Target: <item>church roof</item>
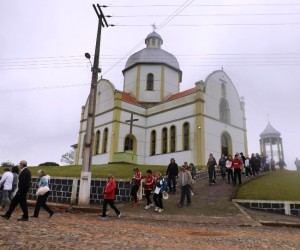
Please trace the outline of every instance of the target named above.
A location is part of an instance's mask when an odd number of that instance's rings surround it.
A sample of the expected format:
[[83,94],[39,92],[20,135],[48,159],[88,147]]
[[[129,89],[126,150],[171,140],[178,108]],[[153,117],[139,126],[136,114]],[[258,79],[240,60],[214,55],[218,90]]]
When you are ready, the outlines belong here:
[[[181,72],[178,61],[174,55],[160,48],[163,41],[160,35],[154,31],[148,35],[145,40],[147,47],[131,55],[128,59],[126,63],[125,68],[123,72],[137,64],[164,64],[169,66],[175,69],[176,70]],[[153,45],[150,40],[151,39],[152,39],[156,41]]]
[[128,103],[134,104],[135,105],[139,105],[139,104],[134,97],[131,96],[130,93],[124,92],[122,92],[122,100]]
[[281,133],[274,128],[270,123],[269,121],[266,127],[262,133],[261,132],[260,136],[263,140],[265,138],[276,137],[280,137],[281,135]]
[[178,93],[172,95],[165,100],[166,101],[164,102],[173,100],[179,98],[180,98],[187,95],[191,94],[196,93],[196,87],[192,88]]

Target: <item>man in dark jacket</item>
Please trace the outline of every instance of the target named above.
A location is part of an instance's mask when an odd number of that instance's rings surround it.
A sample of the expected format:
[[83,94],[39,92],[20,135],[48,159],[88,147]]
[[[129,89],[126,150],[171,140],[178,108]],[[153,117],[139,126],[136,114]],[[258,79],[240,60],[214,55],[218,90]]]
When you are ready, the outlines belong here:
[[28,215],[27,198],[27,194],[31,185],[31,173],[27,167],[27,162],[23,159],[19,164],[20,171],[19,176],[18,190],[16,194],[12,200],[8,211],[3,215],[0,216],[8,220],[10,218],[12,213],[19,203],[21,208],[23,212],[22,218],[21,216],[18,220],[19,221],[28,221]]
[[175,162],[175,159],[173,158],[171,158],[170,163],[168,166],[166,173],[166,174],[168,177],[168,183],[169,191],[174,194],[175,194],[176,190],[176,179],[178,176],[178,166]]

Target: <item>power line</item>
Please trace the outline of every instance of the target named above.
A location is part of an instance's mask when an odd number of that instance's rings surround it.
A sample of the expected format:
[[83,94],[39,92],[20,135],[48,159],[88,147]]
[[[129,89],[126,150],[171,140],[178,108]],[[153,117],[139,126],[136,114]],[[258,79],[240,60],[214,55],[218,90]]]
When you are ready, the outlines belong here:
[[[300,3],[271,3],[267,4],[261,3],[254,3],[250,4],[194,4],[190,6],[193,7],[239,7],[258,6],[299,6],[300,4]],[[173,4],[148,4],[144,5],[112,5],[107,6],[105,5],[101,7],[120,8],[135,8],[154,7],[178,7],[181,5]]]
[[[217,13],[215,14],[194,14],[176,15],[179,17],[196,17],[205,16],[203,17],[212,16],[278,16],[282,15],[287,16],[296,15],[300,15],[300,13],[254,13],[236,14],[229,14]],[[140,17],[144,18],[151,17],[164,17],[168,15],[163,14],[159,15],[155,14],[152,15],[126,15],[114,15],[111,17],[124,18],[133,18]]]

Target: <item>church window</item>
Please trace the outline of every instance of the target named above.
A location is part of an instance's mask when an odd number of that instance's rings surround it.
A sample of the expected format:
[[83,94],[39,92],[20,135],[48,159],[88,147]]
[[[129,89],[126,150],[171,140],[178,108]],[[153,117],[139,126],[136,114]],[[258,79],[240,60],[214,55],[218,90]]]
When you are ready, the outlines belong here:
[[151,133],[151,155],[155,155],[156,151],[156,132],[154,129]]
[[147,90],[153,90],[154,88],[154,75],[151,73],[150,72],[147,76]]
[[186,121],[183,125],[183,150],[188,150],[190,149],[189,142],[189,136],[190,130],[188,121],[187,123]]
[[228,103],[226,99],[222,98],[219,105],[220,119],[222,121],[226,123],[229,123],[230,121],[230,112]]
[[125,139],[124,151],[132,151],[133,149],[133,138],[129,136],[128,135]]
[[99,152],[100,144],[100,132],[99,129],[96,133],[95,140],[95,144],[94,153],[95,155],[99,154],[100,150]]
[[151,45],[154,46],[155,46],[155,39],[151,39]]
[[226,98],[226,94],[227,96],[226,91],[226,86],[223,82],[221,85],[221,96],[224,98]]
[[163,128],[162,131],[162,152],[163,154],[167,153],[167,143],[168,141],[167,128]]
[[108,128],[105,128],[103,134],[103,140],[102,153],[107,153],[107,149],[108,137]]
[[176,150],[176,128],[175,126],[171,126],[170,131],[170,152],[175,152]]

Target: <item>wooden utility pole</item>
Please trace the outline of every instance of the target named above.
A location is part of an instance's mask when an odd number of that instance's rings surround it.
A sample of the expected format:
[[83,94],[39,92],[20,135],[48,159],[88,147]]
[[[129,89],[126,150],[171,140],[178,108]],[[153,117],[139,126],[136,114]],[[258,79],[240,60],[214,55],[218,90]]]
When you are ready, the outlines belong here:
[[100,72],[99,67],[99,55],[100,51],[101,31],[102,27],[108,27],[108,25],[99,4],[97,4],[97,8],[93,3],[93,7],[98,17],[98,24],[96,44],[95,48],[94,61],[93,65],[91,69],[92,73],[92,77],[89,98],[88,111],[86,129],[86,133],[84,138],[83,149],[83,162],[81,174],[79,194],[79,205],[89,205],[90,201],[90,195],[91,175],[92,153],[93,140],[94,130],[95,107],[97,94],[96,89],[97,91],[98,73]]

